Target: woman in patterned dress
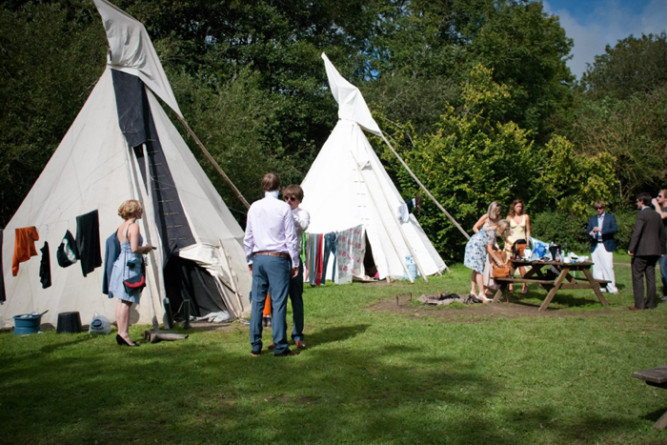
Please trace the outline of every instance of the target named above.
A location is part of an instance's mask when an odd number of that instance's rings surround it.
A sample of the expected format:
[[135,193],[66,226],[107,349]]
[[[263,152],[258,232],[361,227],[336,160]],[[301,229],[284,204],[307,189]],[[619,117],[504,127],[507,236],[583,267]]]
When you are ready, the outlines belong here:
[[[495,247],[496,242],[495,240],[496,236],[504,236],[508,227],[508,223],[504,220],[500,220],[501,206],[495,201],[490,204],[487,214],[483,215],[473,227],[474,234],[466,244],[464,260],[464,265],[472,270],[471,275],[471,294],[484,302],[488,302],[492,300],[486,297],[486,291],[484,281],[484,272],[488,254],[497,263],[502,263],[502,258]],[[477,292],[474,291],[477,286]]]

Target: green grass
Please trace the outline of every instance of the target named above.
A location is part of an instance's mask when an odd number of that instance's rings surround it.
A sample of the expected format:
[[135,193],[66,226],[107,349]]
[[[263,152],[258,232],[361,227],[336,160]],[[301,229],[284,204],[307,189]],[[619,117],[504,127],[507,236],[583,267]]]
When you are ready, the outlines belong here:
[[[412,284],[399,282],[389,286],[356,284],[305,289],[306,341],[310,348],[297,357],[276,358],[267,353],[258,358],[251,357],[247,326],[237,322],[228,330],[192,330],[187,340],[144,345],[139,348],[118,348],[112,335],[94,337],[87,334],[57,334],[53,331],[22,337],[6,332],[0,334],[0,444],[77,444],[332,443],[563,444],[666,444],[667,432],[654,430],[651,426],[667,408],[667,392],[631,377],[632,371],[667,364],[667,302],[652,311],[632,312],[626,309],[632,302],[629,266],[615,266],[621,294],[607,296],[611,306],[604,308],[589,291],[564,291],[553,300],[559,316],[529,316],[514,318],[478,317],[479,307],[424,307],[414,300],[422,293],[469,291],[469,271],[456,264],[448,274]],[[371,305],[409,291],[414,297],[407,310],[397,312],[372,309]],[[520,302],[537,307],[546,293],[533,287]],[[133,338],[140,338],[146,326],[133,326]]]

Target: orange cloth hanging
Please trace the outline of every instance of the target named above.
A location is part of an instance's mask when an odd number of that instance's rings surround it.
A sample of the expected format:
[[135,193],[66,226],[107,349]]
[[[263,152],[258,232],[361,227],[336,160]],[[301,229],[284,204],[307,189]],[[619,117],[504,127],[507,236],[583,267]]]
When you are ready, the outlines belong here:
[[263,312],[263,317],[270,317],[272,312],[271,306],[271,302],[270,295],[268,292],[267,295]]
[[37,256],[37,250],[34,243],[40,239],[35,225],[30,227],[18,228],[15,229],[15,243],[12,264],[12,275],[17,276],[19,269],[19,263],[29,260],[31,256]]

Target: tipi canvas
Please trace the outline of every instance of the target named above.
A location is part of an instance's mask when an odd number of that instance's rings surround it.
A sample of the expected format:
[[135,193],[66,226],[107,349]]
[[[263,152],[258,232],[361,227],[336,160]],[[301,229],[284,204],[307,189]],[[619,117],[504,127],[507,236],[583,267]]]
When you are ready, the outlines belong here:
[[[181,116],[171,88],[143,25],[104,0],[94,0],[104,24],[110,47],[107,67],[78,115],[24,201],[3,231],[2,259],[5,302],[0,308],[2,327],[12,326],[15,315],[47,311],[41,322],[55,325],[59,312],[78,311],[84,325],[98,312],[113,321],[116,302],[102,293],[105,264],[93,261],[92,271],[88,259],[84,258],[67,267],[61,267],[56,259],[56,251],[67,231],[77,235],[76,244],[80,244],[81,223],[86,215],[96,214],[100,257],[104,256],[105,242],[122,221],[117,214],[118,206],[127,199],[139,199],[144,205],[144,217],[139,221],[144,241],[159,247],[148,257],[147,286],[131,317],[132,322],[159,324],[164,314],[163,299],[169,298],[174,312],[188,308],[191,315],[226,314],[231,318],[247,315],[249,308],[246,302],[250,287],[242,244],[243,232],[162,108],[156,96]],[[39,254],[17,264],[16,276],[12,270],[16,229],[35,227],[40,240],[35,243],[38,252],[48,243],[50,255]],[[40,281],[40,268],[45,259],[49,266],[51,286],[44,287]],[[81,250],[95,250],[96,240],[89,237]]]
[[[364,255],[364,251],[370,252],[378,278],[402,279],[409,278],[412,282],[413,274],[408,266],[414,261],[418,274],[424,277],[442,272],[447,267],[411,213],[401,219],[399,210],[405,203],[371,146],[363,130],[381,136],[382,132],[373,118],[359,90],[340,75],[326,55],[322,54],[332,94],[339,105],[338,122],[316,158],[301,185],[304,191],[303,207],[310,213],[311,219],[308,234],[346,233],[355,228],[363,246],[355,251],[357,255]],[[354,267],[353,277],[364,278],[368,272],[363,267]],[[345,249],[339,238],[337,253]],[[341,278],[343,270],[330,271]],[[357,264],[363,265],[363,258],[356,258]],[[338,282],[347,281],[339,278]]]

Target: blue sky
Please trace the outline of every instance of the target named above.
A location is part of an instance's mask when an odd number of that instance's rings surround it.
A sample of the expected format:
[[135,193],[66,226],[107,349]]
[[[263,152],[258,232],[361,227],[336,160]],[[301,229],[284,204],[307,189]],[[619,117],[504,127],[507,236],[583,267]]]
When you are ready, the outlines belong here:
[[572,58],[567,64],[578,79],[586,69],[587,63],[592,64],[596,55],[603,54],[607,44],[613,47],[617,41],[632,35],[636,37],[649,33],[658,34],[667,30],[667,0],[543,0],[544,11],[550,15],[557,15],[560,19],[560,23],[569,38],[574,39],[574,47],[571,52]]

